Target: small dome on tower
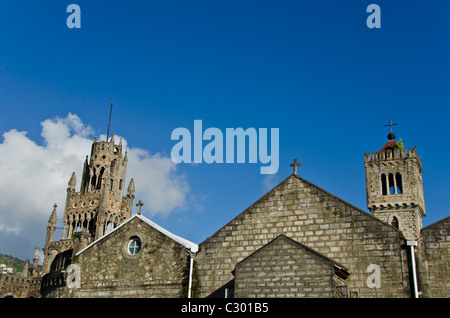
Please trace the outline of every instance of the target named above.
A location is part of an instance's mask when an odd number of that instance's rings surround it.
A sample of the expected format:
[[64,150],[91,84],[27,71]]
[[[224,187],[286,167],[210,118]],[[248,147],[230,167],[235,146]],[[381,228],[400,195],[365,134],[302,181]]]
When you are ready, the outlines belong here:
[[388,137],[388,140],[395,140],[396,136],[395,134],[391,132],[392,133],[389,133],[387,137]]

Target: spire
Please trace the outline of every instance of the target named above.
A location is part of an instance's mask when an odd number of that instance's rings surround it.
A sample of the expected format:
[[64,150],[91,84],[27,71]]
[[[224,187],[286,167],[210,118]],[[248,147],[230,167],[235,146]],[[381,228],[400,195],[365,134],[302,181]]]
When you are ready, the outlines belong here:
[[129,184],[128,190],[127,191],[127,195],[130,196],[134,196],[135,188],[135,186],[134,179],[132,178]]
[[73,172],[71,177],[68,183],[68,190],[76,191],[75,190],[76,180],[75,173],[76,172]]
[[57,220],[56,211],[57,204],[55,203],[53,207],[53,210],[50,217],[48,222],[46,239],[44,247],[44,251],[47,252],[48,252],[48,248],[50,244],[53,240],[54,232],[56,228],[56,224]]
[[28,275],[29,264],[29,260],[28,257],[25,261],[25,262],[24,266],[22,270],[21,277],[27,277]]
[[36,271],[37,269],[38,264],[39,260],[39,255],[40,249],[38,245],[35,249],[35,256],[33,260],[33,270]]
[[57,205],[56,202],[53,207],[53,210],[49,219],[48,223],[53,225],[56,224],[57,220],[57,215],[56,211]]

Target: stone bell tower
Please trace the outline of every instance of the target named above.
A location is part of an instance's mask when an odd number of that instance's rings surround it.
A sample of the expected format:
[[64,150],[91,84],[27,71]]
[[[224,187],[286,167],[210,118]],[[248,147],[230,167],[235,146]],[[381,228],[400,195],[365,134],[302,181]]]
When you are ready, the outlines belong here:
[[75,192],[76,180],[74,172],[68,184],[66,204],[64,214],[64,230],[63,239],[73,239],[75,233],[80,232],[84,233],[85,238],[89,241],[95,240],[102,236],[108,231],[116,227],[131,216],[132,206],[134,195],[134,181],[131,179],[126,196],[123,196],[127,164],[127,152],[123,157],[122,150],[122,140],[116,145],[114,141],[114,136],[113,134],[110,141],[97,141],[96,137],[92,146],[90,160],[86,157],[81,181],[80,192]]
[[423,185],[422,174],[422,166],[420,158],[415,147],[411,149],[403,149],[402,143],[395,141],[396,137],[392,130],[392,122],[390,122],[391,131],[388,136],[388,141],[378,152],[366,153],[364,162],[365,168],[366,184],[367,206],[374,216],[383,221],[401,230],[407,239],[414,240],[420,236],[420,231],[423,226],[422,218],[426,215]]

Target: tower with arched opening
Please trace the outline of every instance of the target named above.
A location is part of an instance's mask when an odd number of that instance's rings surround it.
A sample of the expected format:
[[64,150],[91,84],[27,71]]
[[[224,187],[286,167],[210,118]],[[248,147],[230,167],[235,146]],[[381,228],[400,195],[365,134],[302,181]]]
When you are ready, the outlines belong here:
[[423,185],[422,174],[422,166],[420,158],[415,147],[411,149],[402,148],[402,143],[395,141],[396,135],[391,131],[388,136],[388,141],[378,152],[366,153],[364,162],[365,168],[366,184],[367,206],[374,216],[387,223],[401,230],[407,239],[417,239],[420,235],[420,231],[423,226],[422,218],[426,215]]

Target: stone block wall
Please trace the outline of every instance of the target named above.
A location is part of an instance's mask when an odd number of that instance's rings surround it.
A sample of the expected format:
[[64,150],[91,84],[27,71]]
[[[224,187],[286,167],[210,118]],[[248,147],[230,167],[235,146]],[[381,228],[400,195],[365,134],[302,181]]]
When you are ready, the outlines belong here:
[[[422,217],[426,215],[422,175],[422,167],[420,159],[415,148],[411,149],[386,149],[377,153],[370,154],[366,153],[364,162],[365,170],[367,205],[375,217],[389,224],[394,216],[397,218],[400,229],[409,240],[414,240],[419,237],[420,230],[423,226],[422,221]],[[394,187],[394,193],[390,195],[389,186],[389,177],[391,174]],[[385,189],[386,193],[383,194],[382,175],[385,176]],[[396,174],[399,174],[400,180],[397,180]]]
[[257,298],[306,298],[310,297],[317,298],[330,298],[335,297],[334,264],[309,249],[305,248],[282,235],[281,235],[236,265],[235,278],[235,296],[238,298],[246,298],[250,297]]
[[393,217],[396,217],[398,221],[398,227],[405,237],[409,240],[417,240],[420,236],[420,230],[423,226],[422,216],[419,208],[403,208],[389,207],[391,208],[378,209],[372,214],[382,221],[391,224]]
[[14,275],[5,274],[0,276],[0,298],[5,298],[9,297],[14,298],[41,298],[40,290],[41,282],[41,277],[25,277]]
[[[359,297],[410,297],[407,253],[403,246],[405,241],[400,231],[349,204],[301,178],[295,175],[291,175],[272,190],[202,243],[196,259],[201,289],[201,297],[216,296],[221,297],[225,295],[214,293],[234,279],[233,272],[237,263],[281,234],[307,246],[348,268],[351,274],[348,280],[349,292],[358,293]],[[368,278],[372,273],[367,270],[372,263],[380,267],[381,288],[369,288],[367,284]]]
[[[134,218],[86,249],[75,256],[73,264],[79,265],[81,276],[81,288],[59,288],[48,294],[48,297],[162,297],[167,298],[180,297],[182,289],[183,270],[187,264],[187,252],[183,246],[150,226],[138,218]],[[131,255],[127,250],[130,239],[137,237],[141,240],[141,250],[135,255]]]
[[[367,200],[367,206],[370,210],[374,206],[386,205],[389,204],[393,205],[397,204],[401,205],[405,203],[409,204],[413,202],[425,211],[425,205],[423,192],[422,173],[422,167],[420,159],[415,148],[411,149],[388,149],[377,153],[369,154],[365,154],[365,168],[366,178]],[[382,189],[381,174],[389,175],[391,173],[394,177],[397,172],[401,174],[402,182],[402,193],[389,195],[389,186],[387,183],[387,195],[382,195]]]
[[436,298],[450,298],[450,217],[448,217],[421,230],[421,238],[418,242],[417,251],[417,260],[419,291],[423,294],[419,297]]

